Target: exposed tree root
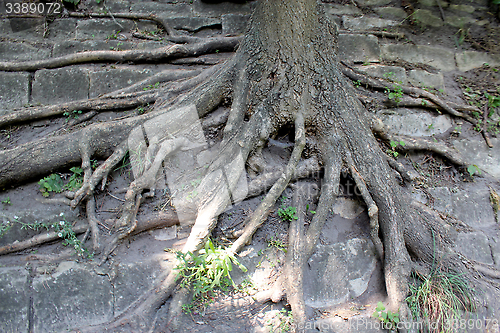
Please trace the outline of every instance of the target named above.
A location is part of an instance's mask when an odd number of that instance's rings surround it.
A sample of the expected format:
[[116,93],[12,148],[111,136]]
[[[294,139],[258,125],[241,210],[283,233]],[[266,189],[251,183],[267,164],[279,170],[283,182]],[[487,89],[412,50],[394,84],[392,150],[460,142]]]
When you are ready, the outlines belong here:
[[42,68],[49,69],[92,62],[132,62],[137,63],[166,61],[182,57],[197,56],[218,50],[222,52],[227,51],[234,51],[238,44],[240,39],[235,37],[226,37],[210,39],[194,44],[190,44],[180,45],[176,44],[149,50],[102,51],[88,51],[76,53],[49,59],[19,62],[0,62],[0,71],[35,71]]

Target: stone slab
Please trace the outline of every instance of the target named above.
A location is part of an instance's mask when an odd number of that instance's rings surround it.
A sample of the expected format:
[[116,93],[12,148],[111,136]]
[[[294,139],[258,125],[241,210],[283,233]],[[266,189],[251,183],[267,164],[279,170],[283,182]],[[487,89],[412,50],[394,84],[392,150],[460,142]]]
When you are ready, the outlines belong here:
[[458,28],[462,28],[466,25],[475,24],[479,21],[471,17],[463,15],[458,16],[456,15],[449,15],[445,17],[445,23],[449,25]]
[[359,6],[381,6],[389,4],[392,1],[390,0],[356,0],[356,2],[358,5]]
[[[89,93],[89,77],[86,69],[77,66],[48,70],[44,69],[36,72],[34,78],[32,86],[32,99],[33,103],[51,104],[59,102],[65,102],[77,100],[88,99]],[[61,82],[65,82],[62,86]]]
[[500,139],[496,138],[492,138],[490,139],[494,147],[492,148],[488,148],[481,136],[478,135],[470,139],[458,139],[453,141],[452,144],[463,156],[468,163],[477,165],[483,170],[487,172],[495,178],[500,179]]
[[434,199],[433,208],[437,210],[450,215],[466,223],[474,228],[485,228],[493,226],[496,224],[495,218],[489,200],[489,189],[485,186],[482,188],[478,188],[474,191],[468,191],[457,189],[452,192],[448,187],[437,187],[428,190]]
[[171,268],[170,262],[152,260],[147,262],[127,263],[121,263],[118,267],[116,277],[113,282],[114,288],[115,304],[114,308],[115,312],[115,316],[119,315],[133,302],[145,292],[161,281],[169,272]]
[[72,39],[76,37],[76,33],[77,19],[71,18],[59,18],[51,22],[48,26],[48,34],[45,36],[50,40],[63,40]]
[[44,18],[9,18],[10,27],[12,32],[8,37],[13,38],[24,40],[42,40],[44,35]]
[[403,19],[409,15],[401,8],[393,7],[379,7],[377,8],[373,8],[373,10],[383,18],[384,18],[395,19],[393,18]]
[[187,17],[184,16],[180,17],[165,18],[166,23],[170,25],[171,28],[189,31],[190,32],[195,32],[201,30],[202,28],[206,28],[216,26],[221,26],[221,21],[219,18],[201,17]]
[[112,286],[107,276],[96,275],[91,267],[71,261],[60,263],[56,270],[50,274],[38,275],[33,278],[33,319],[34,331],[39,333],[50,332],[60,332],[83,326],[100,324],[109,320],[113,317],[113,303]]
[[492,265],[494,264],[488,238],[483,232],[473,232],[469,233],[459,233],[455,245],[456,250],[461,253],[469,259],[475,260],[487,264]]
[[456,53],[455,57],[458,68],[461,71],[468,71],[475,68],[479,68],[483,66],[483,64],[487,63],[491,66],[500,66],[500,55],[474,51],[465,51],[461,53]]
[[203,0],[194,0],[192,6],[194,14],[196,15],[208,17],[215,17],[219,18],[225,14],[243,14],[250,15],[255,7],[257,1],[247,1],[244,3],[239,2],[239,3],[223,1],[221,2],[207,2]]
[[387,79],[396,82],[403,82],[403,83],[407,82],[407,77],[405,69],[401,67],[396,66],[374,65],[370,65],[366,66],[361,66],[357,67],[358,70],[369,75],[373,77]]
[[162,18],[173,17],[177,17],[183,15],[191,15],[192,11],[192,6],[185,4],[171,4],[159,2],[139,2],[137,3],[133,3],[130,7],[131,12],[146,13],[153,13],[162,17]]
[[343,5],[337,4],[331,3],[333,4],[324,4],[326,13],[332,15],[359,15],[362,13],[360,9],[353,5]]
[[154,75],[153,71],[148,69],[138,70],[130,68],[120,68],[116,69],[108,69],[90,73],[89,76],[90,84],[89,93],[89,97],[93,98],[103,94],[127,87],[135,83],[145,79],[149,76]]
[[380,59],[380,48],[378,42],[378,38],[372,35],[350,34],[339,34],[338,41],[339,59],[343,60],[347,60],[355,62],[378,62]]
[[439,89],[444,89],[444,79],[442,73],[433,74],[426,71],[416,69],[418,70],[410,70],[408,73],[408,81],[415,86],[432,88]]
[[438,11],[434,11],[423,9],[419,9],[414,12],[414,13],[413,17],[418,25],[437,27],[440,27],[444,25],[444,23],[441,17],[439,16]]
[[226,14],[221,16],[222,28],[222,34],[226,36],[231,36],[243,34],[245,33],[247,28],[250,17],[249,15],[235,14]]
[[370,241],[365,239],[355,238],[343,243],[338,243],[331,245],[318,245],[316,251],[311,257],[304,271],[304,281],[309,281],[304,286],[304,293],[306,305],[316,308],[323,308],[343,303],[353,297],[358,297],[366,290],[373,271],[375,267],[376,260],[374,247]]
[[10,268],[0,268],[0,332],[28,332],[29,326],[28,314],[30,301],[28,290],[28,279],[29,275],[27,270],[19,267],[14,267]]
[[110,19],[105,20],[101,19],[90,19],[86,20],[79,20],[76,27],[76,39],[90,39],[94,38],[101,39],[108,39],[113,38],[113,35],[119,31],[122,32],[128,32],[136,28],[143,30],[153,31],[157,29],[157,24],[148,21],[146,22],[141,21],[137,25],[133,20],[118,19],[114,20]]
[[474,12],[476,8],[474,6],[462,4],[453,4],[449,6],[449,9],[453,10],[458,11],[469,13],[473,13]]
[[97,50],[117,50],[140,49],[157,48],[162,47],[166,45],[166,43],[154,41],[142,42],[138,43],[134,43],[126,41],[112,40],[90,40],[82,41],[70,40],[55,43],[54,47],[53,56],[55,57],[84,51]]
[[[435,0],[417,0],[418,4],[425,6],[434,7],[438,7],[437,1]],[[441,0],[439,0],[440,4],[443,8],[447,8],[449,5],[449,3],[445,1]]]
[[347,29],[357,31],[370,30],[376,28],[392,27],[398,24],[398,22],[391,20],[384,19],[375,17],[357,17],[343,16],[342,19],[344,28]]
[[394,109],[387,109],[378,112],[378,115],[384,123],[390,127],[392,132],[402,135],[406,135],[418,137],[425,137],[444,133],[453,127],[453,123],[451,119],[448,115],[437,115],[430,113],[426,110],[422,110],[405,108],[396,108]]
[[49,58],[52,50],[50,45],[44,44],[39,44],[35,47],[27,43],[7,42],[0,42],[0,57],[2,61],[18,61],[37,60]]
[[0,72],[0,109],[9,109],[18,108],[28,103],[29,99],[29,86],[30,74],[22,72],[21,73],[9,72]]
[[386,45],[381,45],[381,54],[384,59],[392,61],[401,60],[417,64],[423,64],[431,66],[443,71],[452,71],[456,69],[454,55],[454,53],[444,48],[420,45],[384,44]]

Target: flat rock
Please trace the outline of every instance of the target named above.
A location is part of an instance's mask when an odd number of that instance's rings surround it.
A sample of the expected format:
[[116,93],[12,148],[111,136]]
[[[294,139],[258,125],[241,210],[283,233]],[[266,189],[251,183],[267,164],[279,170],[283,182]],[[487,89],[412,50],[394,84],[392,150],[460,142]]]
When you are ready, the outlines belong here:
[[500,66],[500,55],[474,51],[465,51],[455,55],[457,66],[460,71],[468,71],[475,68],[479,68],[483,66],[483,64],[487,63],[491,66]]
[[19,267],[14,267],[10,268],[0,268],[0,332],[29,332],[28,310],[30,299],[28,283],[28,277],[29,275],[27,270]]
[[442,73],[433,74],[423,70],[410,70],[408,73],[408,81],[415,86],[426,87],[438,89],[444,89],[444,79]]
[[342,19],[344,28],[357,31],[368,30],[375,28],[391,27],[399,24],[396,21],[379,18],[373,17],[357,17],[343,16]]
[[147,69],[139,70],[131,68],[119,68],[115,69],[108,69],[90,73],[89,76],[90,84],[89,93],[89,97],[93,98],[103,94],[127,87],[144,79],[154,74],[153,70]]
[[444,23],[441,17],[434,13],[438,13],[438,11],[434,11],[423,9],[417,9],[419,10],[415,10],[413,17],[420,25],[436,27],[440,27],[444,25]]
[[373,8],[373,10],[383,18],[387,18],[392,19],[396,18],[399,19],[403,19],[409,15],[401,8],[393,7],[379,7],[377,8]]
[[500,180],[500,139],[496,138],[490,138],[494,148],[488,148],[481,136],[478,135],[469,139],[457,139],[452,142],[453,146],[464,156],[465,160],[480,167],[480,168],[496,178]]
[[357,200],[342,197],[338,197],[332,208],[333,213],[337,214],[346,219],[351,220],[357,217],[366,210],[364,205],[363,205]]
[[448,15],[450,16],[446,16],[445,20],[446,24],[457,28],[461,28],[465,26],[465,25],[469,25],[477,22],[477,20],[471,17],[463,15],[458,16],[454,15]]
[[339,34],[338,42],[339,58],[355,62],[380,62],[380,48],[378,42],[378,38],[372,35],[350,34]]
[[316,308],[322,308],[331,306],[342,303],[348,300],[352,297],[358,297],[366,290],[376,262],[375,251],[371,241],[363,239],[355,238],[343,243],[338,243],[331,245],[318,245],[316,252],[312,255],[304,271],[304,293],[306,305]]
[[496,223],[493,211],[489,199],[489,189],[485,186],[479,186],[473,191],[467,191],[455,188],[452,192],[448,187],[439,187],[428,189],[429,194],[434,198],[432,207],[437,210],[450,215],[464,222],[474,228],[485,228],[494,226]]
[[326,13],[333,15],[358,15],[362,13],[360,9],[353,5],[343,5],[337,4],[331,3],[333,4],[324,4]]
[[39,40],[43,38],[44,30],[44,18],[10,18],[9,20],[11,32],[7,37],[19,39],[30,40]]
[[11,109],[20,107],[28,103],[29,95],[29,86],[30,74],[22,72],[14,73],[16,72],[0,72],[0,109]]
[[356,3],[360,6],[381,6],[389,4],[392,1],[390,0],[356,0]]
[[370,65],[366,66],[361,66],[357,67],[358,70],[371,76],[374,77],[387,79],[396,82],[401,82],[405,83],[407,81],[407,77],[405,69],[401,67],[396,66],[374,65]]
[[420,45],[412,45],[404,44],[406,45],[394,44],[381,45],[381,54],[384,59],[393,61],[397,60],[401,60],[417,64],[419,63],[431,66],[443,71],[451,71],[456,69],[454,58],[454,53],[444,48]]
[[243,34],[246,32],[247,26],[251,15],[235,14],[225,14],[221,16],[222,26],[222,34],[225,36],[231,36]]
[[201,16],[212,17],[216,17],[220,18],[224,14],[243,14],[250,15],[252,11],[256,4],[256,1],[247,1],[243,4],[224,1],[222,2],[206,2],[202,0],[194,0],[192,5],[194,13]]
[[483,232],[473,232],[469,233],[459,233],[455,245],[455,249],[462,254],[468,258],[477,261],[487,264],[492,265],[494,264],[488,238]]
[[119,19],[113,20],[91,19],[86,20],[78,20],[76,28],[76,39],[85,39],[98,38],[103,39],[112,38],[115,33],[120,32],[128,32],[136,28],[140,30],[145,30],[152,31],[157,30],[157,25],[149,21],[140,21],[137,25],[131,20]]
[[39,60],[49,58],[51,54],[52,49],[50,45],[46,44],[39,44],[35,47],[27,43],[7,42],[0,42],[0,53],[2,57],[2,61],[16,61]]
[[195,32],[200,30],[204,28],[216,26],[221,26],[221,20],[217,18],[205,17],[186,17],[178,17],[166,18],[165,21],[169,24],[171,28],[189,31],[190,32]]
[[404,108],[403,108],[381,110],[377,113],[385,124],[391,127],[391,132],[403,135],[418,136],[416,137],[430,136],[444,133],[450,129],[453,125],[451,118],[447,115],[436,115],[426,110],[423,110]]
[[[437,0],[417,0],[418,4],[425,6],[433,7],[437,7],[438,5]],[[441,0],[439,0],[440,5],[444,8],[447,8],[449,5],[449,3],[445,1]]]
[[192,6],[185,4],[170,4],[162,2],[140,2],[136,3],[132,3],[130,7],[131,12],[146,13],[154,13],[159,16],[163,18],[180,16],[181,15],[188,15],[192,13]]
[[35,332],[59,332],[81,326],[94,325],[108,321],[113,317],[113,295],[112,286],[107,276],[96,275],[91,267],[73,262],[62,262],[52,274],[46,274],[35,276],[33,280],[33,323]]
[[449,9],[453,10],[458,11],[469,13],[473,13],[474,12],[476,8],[474,6],[461,4],[453,4],[449,6]]
[[[56,69],[43,69],[36,72],[34,78],[32,85],[32,101],[35,103],[50,104],[85,99],[89,99],[89,79],[87,70],[77,66],[72,66]],[[60,82],[64,82],[63,86]]]
[[52,22],[48,25],[48,34],[45,36],[50,40],[63,40],[72,39],[76,37],[76,31],[77,19],[73,18],[60,18],[62,19],[57,19]]

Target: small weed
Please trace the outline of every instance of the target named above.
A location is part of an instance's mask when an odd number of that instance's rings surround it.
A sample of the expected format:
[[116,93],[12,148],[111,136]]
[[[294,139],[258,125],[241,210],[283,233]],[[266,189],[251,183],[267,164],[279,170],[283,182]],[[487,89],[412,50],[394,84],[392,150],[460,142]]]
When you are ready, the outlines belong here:
[[66,111],[62,114],[66,117],[66,122],[68,122],[71,118],[78,119],[82,112],[81,110],[75,110],[71,111]]
[[282,221],[287,221],[289,222],[293,220],[297,220],[298,218],[296,215],[297,211],[296,207],[292,207],[290,206],[285,208],[283,205],[278,211],[278,215],[284,220]]
[[401,141],[400,142],[394,141],[390,141],[390,143],[391,149],[389,149],[385,152],[388,153],[390,155],[394,156],[394,158],[397,158],[399,156],[399,152],[396,151],[397,146],[399,145],[404,146],[406,145],[405,142]]
[[157,89],[159,87],[160,83],[158,82],[157,82],[153,85],[154,84],[150,84],[143,88],[144,91],[155,89]]
[[472,178],[476,173],[479,175],[481,174],[481,172],[480,168],[476,165],[470,165],[467,167],[467,171]]
[[403,88],[399,85],[393,85],[393,90],[386,88],[385,93],[388,94],[388,98],[391,100],[393,100],[397,103],[400,103],[403,96]]
[[64,185],[64,189],[71,191],[73,191],[77,190],[82,186],[83,182],[83,169],[79,167],[73,167],[69,170],[74,173],[70,176],[68,183]]
[[275,248],[286,253],[287,251],[287,245],[277,237],[271,237],[271,240],[268,240],[268,248],[274,247]]
[[359,88],[361,85],[361,81],[359,80],[355,80],[357,81],[353,81],[353,85],[357,88]]
[[52,174],[46,177],[45,177],[38,182],[40,189],[41,192],[44,197],[48,197],[50,192],[60,193],[62,190],[64,185],[63,182],[62,178],[57,174]]
[[183,306],[184,312],[190,312],[200,306],[203,308],[208,304],[215,289],[220,289],[225,290],[230,286],[236,287],[230,275],[234,263],[244,272],[248,271],[237,259],[234,254],[219,246],[216,248],[209,238],[204,249],[200,250],[198,254],[177,252],[177,258],[179,263],[175,269],[178,270],[179,274],[182,278],[181,286],[186,288],[188,287],[193,290],[193,300],[190,305]]
[[115,32],[116,33],[111,34],[106,38],[108,39],[118,39],[118,35],[122,32],[119,30]]
[[287,310],[285,309],[281,309],[275,318],[277,317],[278,321],[278,323],[276,323],[272,320],[268,321],[268,326],[271,326],[270,332],[274,333],[275,332],[288,332],[292,331],[293,323],[293,318],[292,311]]
[[307,211],[312,214],[314,214],[312,215],[316,214],[316,211],[310,210],[309,209],[309,204],[307,204],[306,207],[306,211]]
[[434,129],[434,125],[431,123],[432,124],[428,125],[427,130],[429,131]]
[[399,321],[399,311],[394,313],[386,309],[382,302],[378,302],[375,311],[372,315],[373,317],[378,319],[382,322],[383,326],[383,328],[392,331],[396,331]]
[[8,205],[12,205],[10,198],[11,197],[6,197],[5,199],[1,201],[3,204]]

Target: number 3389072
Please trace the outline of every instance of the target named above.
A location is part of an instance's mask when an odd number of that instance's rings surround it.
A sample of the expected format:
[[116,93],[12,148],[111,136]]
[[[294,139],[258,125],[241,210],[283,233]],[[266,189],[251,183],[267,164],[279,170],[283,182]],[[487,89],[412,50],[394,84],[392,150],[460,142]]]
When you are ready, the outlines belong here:
[[14,14],[57,14],[61,13],[61,3],[56,2],[52,3],[13,3],[7,2],[9,3],[5,3],[6,9],[6,13],[9,14],[13,13]]

